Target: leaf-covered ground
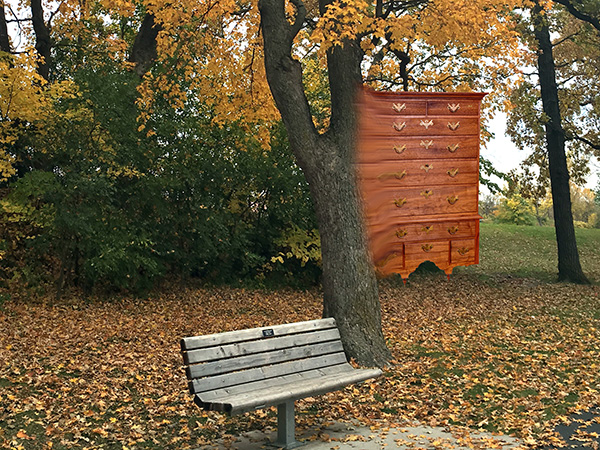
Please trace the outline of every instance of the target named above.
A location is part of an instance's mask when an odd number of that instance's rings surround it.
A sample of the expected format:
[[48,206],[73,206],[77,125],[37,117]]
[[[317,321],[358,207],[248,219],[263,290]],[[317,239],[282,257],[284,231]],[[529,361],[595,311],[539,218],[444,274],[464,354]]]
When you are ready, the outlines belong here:
[[[212,442],[215,438],[245,430],[275,427],[274,411],[260,411],[231,419],[217,413],[203,414],[191,403],[181,365],[177,340],[184,336],[317,318],[321,310],[319,292],[274,292],[237,289],[185,289],[176,290],[144,300],[86,301],[75,299],[54,304],[39,302],[34,304],[12,301],[4,304],[0,318],[0,444],[5,448],[116,448],[186,448]],[[538,282],[532,279],[490,278],[484,281],[464,272],[447,281],[436,274],[416,276],[407,289],[397,282],[384,282],[381,295],[385,333],[396,360],[382,379],[299,403],[299,427],[314,427],[319,421],[357,419],[368,425],[380,419],[393,425],[415,420],[432,425],[457,425],[515,434],[530,443],[551,439],[550,430],[574,408],[600,404],[600,288]]]
[[[573,411],[600,404],[600,287],[547,282],[552,269],[543,258],[553,259],[551,252],[518,262],[509,244],[500,252],[496,240],[487,240],[483,233],[506,233],[506,228],[482,228],[482,262],[479,267],[457,269],[449,282],[439,273],[414,274],[406,287],[396,278],[381,283],[384,332],[395,359],[382,378],[327,395],[298,402],[298,428],[316,429],[324,421],[357,419],[366,425],[419,423],[481,429],[514,434],[530,445],[556,442],[552,429]],[[277,427],[274,410],[259,411],[234,418],[198,411],[187,392],[178,343],[180,337],[318,318],[322,312],[320,292],[278,291],[213,288],[173,287],[143,300],[124,298],[105,300],[74,297],[59,302],[16,298],[0,303],[0,448],[21,449],[189,449],[247,430]],[[598,275],[598,249],[593,256],[591,242],[582,246],[589,274]],[[515,274],[515,267],[535,268],[537,259],[547,275],[538,277]],[[514,251],[532,245],[527,236],[520,236]],[[578,435],[592,449],[599,437]]]

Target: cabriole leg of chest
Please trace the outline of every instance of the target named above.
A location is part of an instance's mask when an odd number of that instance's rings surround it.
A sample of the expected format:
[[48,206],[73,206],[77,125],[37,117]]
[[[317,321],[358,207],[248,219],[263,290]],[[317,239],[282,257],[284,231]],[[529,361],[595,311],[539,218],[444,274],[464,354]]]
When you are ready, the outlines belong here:
[[277,437],[277,441],[272,444],[273,446],[286,449],[292,449],[304,445],[295,439],[295,409],[294,400],[289,400],[284,403],[277,405],[277,413],[278,415],[277,420],[278,424]]

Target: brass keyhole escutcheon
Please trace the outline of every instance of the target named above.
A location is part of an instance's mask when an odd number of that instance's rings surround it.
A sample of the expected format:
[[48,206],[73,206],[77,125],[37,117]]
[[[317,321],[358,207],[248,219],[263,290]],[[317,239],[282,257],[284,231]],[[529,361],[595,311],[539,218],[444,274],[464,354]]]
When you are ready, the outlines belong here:
[[449,227],[447,230],[450,235],[454,235],[458,232],[459,228],[458,226],[452,226],[454,227]]
[[394,201],[395,206],[400,208],[403,206],[407,203],[407,199],[405,198],[399,198]]
[[459,169],[457,168],[455,168],[447,171],[448,175],[453,178],[459,173]]
[[459,199],[458,196],[454,195],[452,196],[447,198],[447,200],[450,205],[454,205]]
[[420,194],[426,198],[428,198],[433,195],[433,191],[428,189],[421,192],[422,193]]
[[425,164],[421,166],[421,169],[425,171],[425,172],[429,172],[429,170],[433,169],[433,165],[431,164]]
[[450,130],[455,131],[460,127],[460,122],[454,122],[456,123],[449,122],[447,125]]
[[424,121],[426,120],[421,120],[420,123],[421,126],[425,127],[425,129],[427,129],[434,124],[432,120]]
[[393,127],[396,131],[400,132],[404,130],[406,126],[406,122],[399,123],[395,122],[393,123]]
[[448,104],[447,106],[449,111],[453,113],[457,112],[460,108],[460,104]]
[[427,234],[433,230],[434,226],[432,225],[430,226],[423,226],[421,229],[421,231],[426,233]]
[[455,153],[458,148],[459,148],[459,144],[456,144],[452,145],[448,145],[447,148],[451,153]]
[[399,104],[401,103],[394,103],[392,106],[393,110],[399,113],[400,113],[406,109],[406,105],[405,103]]
[[457,250],[460,255],[463,256],[467,254],[470,250],[470,249],[466,247],[462,247]]
[[428,252],[432,250],[433,246],[432,244],[423,244],[421,247],[424,252]]
[[405,144],[401,144],[403,145],[397,145],[393,147],[394,151],[398,154],[402,154],[406,149],[407,148]]

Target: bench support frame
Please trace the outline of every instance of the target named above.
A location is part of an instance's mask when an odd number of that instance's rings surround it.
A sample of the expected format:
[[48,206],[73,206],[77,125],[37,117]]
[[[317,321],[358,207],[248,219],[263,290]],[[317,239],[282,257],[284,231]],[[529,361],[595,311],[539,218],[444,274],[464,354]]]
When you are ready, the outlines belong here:
[[295,404],[294,400],[289,400],[284,403],[277,405],[277,423],[278,427],[277,432],[277,440],[272,444],[273,446],[285,449],[291,449],[299,447],[304,444],[295,439]]

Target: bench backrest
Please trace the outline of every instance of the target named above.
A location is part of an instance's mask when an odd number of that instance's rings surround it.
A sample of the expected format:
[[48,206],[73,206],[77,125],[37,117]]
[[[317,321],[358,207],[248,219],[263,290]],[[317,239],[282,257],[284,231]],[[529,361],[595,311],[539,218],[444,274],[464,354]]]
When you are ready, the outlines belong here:
[[191,394],[195,394],[246,383],[341,364],[347,362],[339,332],[333,318],[329,318],[261,328],[257,328],[181,339],[181,346]]

